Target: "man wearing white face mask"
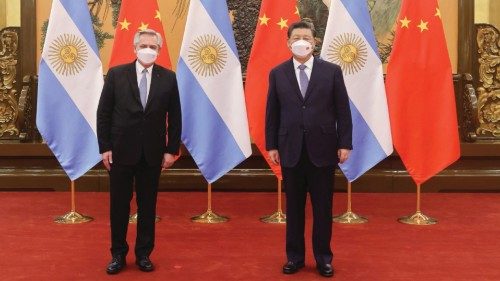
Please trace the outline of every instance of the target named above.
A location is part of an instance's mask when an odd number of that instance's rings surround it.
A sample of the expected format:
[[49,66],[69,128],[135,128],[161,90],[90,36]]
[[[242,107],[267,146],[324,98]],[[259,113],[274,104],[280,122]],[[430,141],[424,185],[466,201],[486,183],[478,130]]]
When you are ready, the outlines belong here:
[[272,162],[276,165],[281,165],[287,203],[286,246],[287,261],[283,267],[283,274],[293,274],[305,265],[305,243],[304,239],[306,195],[309,191],[313,212],[313,251],[318,272],[323,276],[330,277],[334,274],[331,264],[333,256],[330,244],[332,232],[332,206],[334,171],[337,164],[346,161],[352,148],[352,123],[348,97],[344,83],[341,68],[337,65],[313,57],[315,30],[311,23],[303,21],[291,25],[288,30],[288,45],[294,56],[270,71],[266,116],[266,148]]
[[[138,210],[137,234],[135,246],[136,263],[140,270],[148,272],[155,269],[149,257],[154,248],[157,190],[161,171],[172,166],[179,151],[181,130],[181,112],[177,82],[174,72],[155,64],[162,42],[161,35],[154,30],[146,29],[135,34],[133,45],[138,60],[109,69],[99,103],[97,114],[97,131],[99,146],[104,165],[109,172],[110,182],[111,261],[106,268],[107,274],[115,274],[121,271],[126,264],[125,259],[129,249],[126,238],[131,201],[135,182],[136,199]],[[168,128],[168,144],[166,140],[167,126]],[[168,114],[168,127],[166,120]]]

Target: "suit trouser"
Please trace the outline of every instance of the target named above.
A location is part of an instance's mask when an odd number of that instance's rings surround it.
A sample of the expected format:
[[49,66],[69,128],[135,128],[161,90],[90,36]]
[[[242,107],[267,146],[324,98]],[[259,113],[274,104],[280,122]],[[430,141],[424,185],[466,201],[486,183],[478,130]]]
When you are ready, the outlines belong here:
[[332,207],[334,176],[334,167],[316,167],[310,160],[304,143],[299,163],[293,168],[282,167],[282,172],[286,196],[286,213],[287,217],[286,230],[286,250],[288,261],[299,263],[304,262],[305,258],[305,241],[304,237],[305,221],[305,207],[307,192],[309,192],[311,200],[313,212],[313,231],[312,235],[313,251],[316,262],[320,264],[331,264],[333,256],[330,245],[332,233]]
[[111,233],[111,253],[113,256],[118,255],[127,255],[129,248],[126,240],[130,211],[130,204],[133,194],[133,187],[135,179],[136,198],[138,218],[135,251],[136,257],[149,256],[154,248],[157,192],[161,167],[152,167],[148,165],[143,155],[140,161],[135,165],[124,165],[113,163],[110,172],[110,211]]

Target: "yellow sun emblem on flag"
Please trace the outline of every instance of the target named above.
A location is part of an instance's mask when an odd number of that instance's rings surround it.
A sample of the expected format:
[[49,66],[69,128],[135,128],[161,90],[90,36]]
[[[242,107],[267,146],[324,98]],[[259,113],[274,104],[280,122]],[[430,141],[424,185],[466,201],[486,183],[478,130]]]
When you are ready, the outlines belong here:
[[343,33],[334,38],[329,46],[328,45],[327,58],[328,60],[337,64],[341,66],[342,69],[345,74],[354,74],[364,67],[367,57],[367,48],[365,43],[363,39],[356,35],[351,33]]
[[219,74],[223,69],[226,64],[227,58],[227,49],[224,42],[216,36],[207,34],[196,38],[189,48],[188,60],[191,66],[197,74],[205,77],[208,76],[213,76]]
[[49,48],[49,55],[48,53],[49,61],[57,73],[65,76],[74,75],[81,71],[84,68],[88,58],[88,53],[86,45],[82,39],[73,34],[62,34],[55,39],[51,44]]

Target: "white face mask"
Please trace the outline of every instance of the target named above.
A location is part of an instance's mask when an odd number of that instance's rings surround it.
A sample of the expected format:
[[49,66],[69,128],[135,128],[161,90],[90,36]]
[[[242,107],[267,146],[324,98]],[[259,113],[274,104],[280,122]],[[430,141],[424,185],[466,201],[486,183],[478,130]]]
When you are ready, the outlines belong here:
[[157,51],[153,50],[149,48],[144,48],[137,51],[137,57],[141,63],[148,64],[154,63],[158,55]]
[[293,43],[292,42],[291,49],[293,54],[299,57],[305,57],[307,56],[313,51],[312,44],[307,41],[301,39]]

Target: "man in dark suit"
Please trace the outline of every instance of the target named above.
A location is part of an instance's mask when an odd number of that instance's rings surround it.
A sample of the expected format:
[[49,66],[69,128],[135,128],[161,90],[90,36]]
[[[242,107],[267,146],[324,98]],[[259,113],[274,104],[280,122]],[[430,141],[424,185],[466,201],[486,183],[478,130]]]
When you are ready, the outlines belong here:
[[302,21],[291,25],[288,30],[288,45],[293,54],[293,58],[275,67],[270,73],[266,115],[266,147],[272,163],[281,165],[287,202],[286,207],[287,220],[286,231],[286,246],[287,262],[283,267],[283,273],[288,274],[294,273],[304,266],[305,252],[304,230],[305,226],[305,204],[307,192],[310,194],[313,211],[313,250],[318,271],[323,276],[333,276],[332,260],[333,256],[330,245],[332,230],[332,206],[334,170],[337,164],[346,161],[352,148],[352,124],[348,98],[340,66],[313,57],[315,30],[311,23]]
[[[126,264],[125,258],[129,249],[126,238],[134,181],[138,211],[138,219],[135,249],[136,263],[141,271],[151,271],[155,268],[149,258],[154,246],[157,191],[161,171],[170,167],[175,162],[175,155],[179,152],[181,129],[181,110],[175,73],[158,65],[154,64],[162,44],[161,35],[152,29],[136,32],[134,39],[134,44],[137,60],[131,63],[111,68],[108,72],[99,103],[97,114],[97,131],[99,147],[105,167],[109,171],[110,181],[110,201],[111,247],[112,260],[108,265],[106,270],[108,274],[118,273]],[[166,139],[168,126],[168,144]]]

